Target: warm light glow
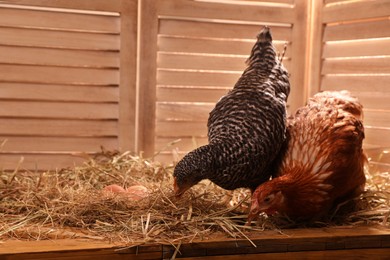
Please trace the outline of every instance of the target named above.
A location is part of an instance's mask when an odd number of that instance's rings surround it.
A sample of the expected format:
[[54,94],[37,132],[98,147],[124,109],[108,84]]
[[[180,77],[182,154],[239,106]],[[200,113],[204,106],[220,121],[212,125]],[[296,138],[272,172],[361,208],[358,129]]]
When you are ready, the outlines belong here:
[[0,2],[1,7],[17,9],[31,10],[55,12],[70,13],[90,14],[96,15],[115,16],[119,17],[120,15],[119,13],[103,11],[97,11],[83,10],[73,9],[57,8],[47,7],[29,6],[17,5],[3,4]]
[[197,2],[217,3],[223,4],[242,5],[262,6],[279,7],[288,7],[292,8],[293,6],[293,4],[283,3],[263,2],[259,1],[254,1],[236,0],[193,0]]

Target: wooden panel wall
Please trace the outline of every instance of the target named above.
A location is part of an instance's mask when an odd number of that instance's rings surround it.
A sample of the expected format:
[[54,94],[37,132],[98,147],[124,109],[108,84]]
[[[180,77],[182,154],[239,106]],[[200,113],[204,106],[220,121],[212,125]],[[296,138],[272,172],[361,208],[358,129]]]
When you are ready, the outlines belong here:
[[81,153],[96,153],[102,145],[107,149],[118,149],[129,150],[134,149],[135,121],[136,32],[137,6],[136,1],[111,1],[110,6],[103,1],[89,1],[58,1],[50,3],[46,1],[9,1],[14,4],[0,4],[0,144],[0,168],[5,169],[15,169],[21,157],[24,157],[23,169],[50,169],[72,165],[82,160],[73,155]]
[[[306,98],[321,90],[349,89],[361,99],[365,107],[365,120],[367,136],[365,144],[368,148],[390,146],[390,88],[390,55],[388,47],[390,43],[389,0],[357,1],[252,0],[248,1],[226,0],[112,0],[56,0],[13,0],[0,3],[0,168],[14,169],[23,155],[25,160],[23,167],[30,169],[44,169],[67,166],[84,159],[73,156],[81,152],[94,153],[101,148],[142,151],[148,156],[163,150],[156,159],[171,162],[176,151],[180,156],[200,145],[207,143],[206,126],[208,115],[217,100],[233,86],[245,67],[244,61],[248,56],[257,34],[263,25],[271,26],[278,51],[287,43],[287,52],[284,62],[291,75],[292,90],[288,104],[291,112],[305,103]],[[182,141],[164,150],[168,143],[178,138]],[[312,20],[308,19],[309,10]]]
[[365,143],[366,148],[390,147],[390,14],[390,2],[386,0],[364,1],[342,1],[328,0],[323,3],[317,3],[317,19],[314,28],[319,28],[313,46],[315,50],[313,56],[313,63],[309,68],[316,68],[311,71],[311,93],[323,90],[338,90],[345,89],[349,90],[358,97],[364,105],[366,138]]
[[[292,91],[289,101],[290,108],[294,109],[303,104],[305,99],[304,82],[305,44],[307,6],[304,1],[269,1],[265,4],[261,1],[244,2],[235,1],[145,0],[141,2],[141,31],[147,33],[141,35],[140,54],[140,84],[145,92],[141,97],[145,106],[141,106],[140,121],[142,132],[139,133],[140,149],[149,155],[160,151],[157,160],[172,161],[172,151],[174,147],[180,156],[196,147],[207,143],[207,117],[217,101],[231,89],[245,68],[245,61],[248,56],[258,34],[263,25],[270,25],[278,51],[281,52],[285,43],[288,45],[284,63],[291,73]],[[161,151],[170,142],[178,138],[182,140],[166,151]]]

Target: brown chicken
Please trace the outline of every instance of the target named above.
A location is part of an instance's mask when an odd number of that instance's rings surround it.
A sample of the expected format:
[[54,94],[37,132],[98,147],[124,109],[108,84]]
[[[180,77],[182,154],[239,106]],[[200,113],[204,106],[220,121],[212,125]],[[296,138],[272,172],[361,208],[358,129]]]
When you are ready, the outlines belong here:
[[353,97],[346,91],[339,92],[325,92],[319,93],[309,100],[307,105],[299,109],[293,117],[288,120],[288,139],[282,161],[275,178],[259,186],[253,194],[251,208],[248,218],[248,224],[257,217],[259,213],[264,212],[268,215],[272,215],[277,212],[296,220],[312,220],[322,218],[334,207],[338,204],[361,194],[364,189],[365,182],[364,167],[367,160],[362,150],[362,142],[364,138],[364,129],[362,123],[362,106],[357,99]]

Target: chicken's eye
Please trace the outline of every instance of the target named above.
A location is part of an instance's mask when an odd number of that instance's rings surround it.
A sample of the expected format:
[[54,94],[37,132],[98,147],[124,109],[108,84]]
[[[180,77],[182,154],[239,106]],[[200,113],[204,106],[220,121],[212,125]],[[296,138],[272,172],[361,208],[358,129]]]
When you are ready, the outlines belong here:
[[266,203],[272,202],[270,201],[273,199],[274,195],[272,194],[270,195],[263,199],[265,200],[262,200]]

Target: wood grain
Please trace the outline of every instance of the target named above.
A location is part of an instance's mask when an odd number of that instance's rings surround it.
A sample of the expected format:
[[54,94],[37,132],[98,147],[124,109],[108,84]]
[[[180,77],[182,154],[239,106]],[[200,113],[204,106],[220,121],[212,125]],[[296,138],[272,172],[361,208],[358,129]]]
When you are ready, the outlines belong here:
[[[159,23],[159,35],[179,36],[183,37],[206,38],[240,39],[247,39],[251,40],[256,39],[256,37],[263,25],[233,24],[215,23],[211,22],[165,19],[161,19]],[[287,27],[272,26],[272,30],[273,40],[291,41],[291,28]]]
[[[231,40],[226,39],[222,40],[214,39],[192,38],[185,38],[166,36],[158,36],[158,50],[162,52],[187,53],[225,54],[232,55],[242,55],[248,57],[253,46],[255,42],[255,39],[249,41]],[[276,42],[275,45],[276,48],[279,53],[283,52],[284,45],[287,43],[287,49],[285,55],[288,59],[291,55],[291,43],[283,42]]]
[[[23,118],[19,119],[15,118],[0,118],[0,134],[3,138],[6,136],[30,136],[34,141],[36,136],[47,136],[68,137],[72,136],[83,137],[109,136],[113,137],[118,135],[118,124],[117,120],[89,120],[51,119],[45,119]],[[29,149],[26,146],[22,149]],[[61,149],[61,147],[57,147],[56,149]]]
[[[43,153],[39,154],[25,153],[0,153],[0,168],[3,170],[14,171],[15,169],[32,171],[32,172],[45,170],[52,170],[64,168],[69,167],[76,165],[80,165],[86,160],[85,155],[81,155],[61,154],[53,152],[51,153]],[[23,159],[22,165],[19,163],[22,157]]]
[[324,7],[323,16],[323,20],[325,23],[336,22],[351,20],[357,20],[363,18],[361,17],[368,18],[374,18],[383,16],[384,17],[388,16],[390,12],[390,2],[386,0],[378,0],[374,1],[362,1],[350,2],[344,5],[333,5]]
[[321,90],[340,90],[344,89],[349,90],[353,92],[357,91],[386,92],[386,93],[390,91],[390,89],[384,86],[390,86],[390,75],[339,75],[323,75],[321,85]]
[[20,82],[31,83],[65,84],[80,84],[103,85],[119,85],[119,71],[116,69],[106,69],[84,68],[62,67],[43,66],[31,65],[18,65],[0,64],[0,81]]
[[209,56],[177,54],[173,54],[159,53],[157,59],[157,64],[159,68],[164,69],[197,70],[220,70],[242,72],[246,67],[245,62],[246,58],[242,57],[218,56]]
[[[5,8],[0,5],[0,26],[9,27],[40,28],[60,30],[95,32],[104,33],[120,33],[120,20],[118,15],[98,15],[74,13],[55,11],[49,11],[31,10],[16,8]],[[50,20],[50,23],[46,22]]]
[[229,73],[207,72],[174,71],[168,70],[163,70],[161,69],[157,71],[157,84],[162,85],[192,86],[210,86],[219,87],[217,86],[226,87],[232,87],[237,81],[241,74],[242,73]]
[[377,39],[373,40],[371,39],[360,41],[355,41],[349,42],[351,41],[332,43],[326,43],[323,47],[323,52],[322,57],[325,58],[346,57],[367,56],[373,56],[390,55],[390,38],[385,38],[383,39]]
[[[288,99],[289,108],[293,111],[304,105],[308,95],[308,79],[307,70],[304,69],[309,55],[308,47],[308,41],[306,38],[308,27],[307,29],[308,19],[308,14],[309,10],[307,1],[301,0],[295,0],[294,25],[292,29],[292,53],[291,62],[287,61],[283,61],[283,64],[291,75],[289,80],[291,89]],[[272,32],[273,34],[273,27]]]
[[292,23],[294,20],[294,10],[288,6],[282,6],[278,5],[270,6],[263,6],[255,8],[249,5],[227,5],[223,3],[208,3],[183,0],[177,0],[175,1],[160,1],[159,10],[159,14],[163,16],[183,17],[190,18],[217,19],[241,21],[248,21],[288,23]]
[[[325,258],[330,259],[336,258],[355,259],[358,255],[363,259],[387,259],[390,252],[387,242],[390,237],[389,231],[383,228],[367,227],[335,227],[337,228],[285,229],[282,234],[272,231],[266,231],[256,234],[247,234],[258,247],[254,247],[245,239],[230,239],[220,235],[216,235],[211,239],[203,241],[181,244],[179,257],[183,259],[299,259]],[[111,244],[101,241],[96,241],[76,239],[63,239],[65,240],[41,241],[6,241],[0,247],[0,256],[4,256],[8,259],[53,259],[57,257],[64,259],[94,259],[98,257],[104,259],[127,259],[169,259],[176,249],[171,245],[159,245],[149,244],[118,250],[122,245]]]
[[46,152],[46,153],[55,151],[55,153],[70,152],[80,151],[88,153],[92,153],[98,151],[103,147],[108,150],[114,150],[118,148],[118,139],[116,136],[106,137],[94,137],[90,136],[84,137],[69,137],[63,136],[57,137],[31,136],[13,136],[1,135],[2,140],[6,139],[7,140],[6,144],[2,148],[2,153],[12,152],[13,153],[21,153],[25,152],[29,153]]
[[[245,57],[238,57],[215,55],[197,55],[179,54],[159,53],[157,59],[157,64],[158,68],[163,69],[195,70],[206,71],[233,71],[238,73],[242,73],[245,69],[247,67],[245,62],[247,58]],[[284,60],[283,64],[288,70],[291,66],[289,60]]]
[[29,83],[0,82],[0,98],[12,100],[26,100],[49,101],[67,101],[90,102],[119,102],[119,90],[118,86],[104,86],[82,85],[61,85]]
[[37,65],[63,66],[74,67],[110,68],[119,68],[119,52],[109,51],[96,51],[76,50],[54,49],[30,47],[0,46],[0,63],[14,64]]
[[118,128],[119,136],[119,145],[117,148],[121,151],[131,151],[136,152],[136,145],[137,141],[136,136],[137,104],[137,41],[138,29],[137,25],[138,1],[122,1],[121,10],[121,29],[120,40],[121,44],[120,57],[119,96],[119,105],[118,109],[119,117]]
[[155,137],[170,137],[176,139],[180,137],[205,137],[207,134],[207,127],[205,123],[191,122],[181,121],[175,122],[177,121],[161,121],[156,124],[156,128]]
[[[163,148],[167,151],[171,151],[174,149],[183,152],[187,152],[192,150],[200,146],[205,145],[209,142],[208,141],[207,137],[182,137],[178,138],[166,137],[157,137],[155,141],[155,147],[156,151],[161,151]],[[181,140],[172,145],[168,145],[172,142],[177,140]],[[170,160],[173,158],[169,158]]]
[[[386,18],[381,20],[375,21],[367,21],[356,23],[335,25],[331,26],[326,26],[323,37],[323,41],[330,41],[351,40],[362,39],[377,38],[388,37],[390,34],[390,21]],[[372,29],[375,28],[375,30]]]
[[350,59],[331,59],[323,61],[322,74],[381,74],[390,74],[390,57],[382,57],[374,58]]
[[0,45],[23,46],[55,48],[73,49],[82,50],[91,50],[118,51],[120,47],[120,39],[118,34],[103,34],[80,32],[58,31],[34,29],[0,27]]
[[159,102],[163,101],[172,102],[210,102],[215,103],[223,96],[227,94],[231,87],[222,88],[222,87],[218,88],[196,87],[168,87],[159,85],[157,88],[157,101]]
[[0,10],[0,96],[0,132],[2,140],[7,139],[7,144],[1,152],[1,168],[11,170],[17,166],[20,156],[25,156],[25,161],[22,167],[32,170],[45,170],[70,166],[85,159],[75,157],[70,154],[76,152],[97,153],[102,145],[108,150],[117,149],[134,150],[135,128],[135,118],[137,14],[137,3],[133,1],[112,0],[108,5],[106,1],[48,1],[44,0],[32,1],[1,1]]
[[386,110],[365,109],[364,109],[364,121],[365,126],[376,127],[390,128],[390,111]]
[[121,4],[123,0],[111,0],[109,3],[105,0],[94,0],[93,6],[89,1],[69,0],[58,0],[54,1],[50,0],[2,0],[3,3],[31,6],[44,7],[60,8],[69,9],[74,9],[94,11],[98,11],[119,12],[121,9]]
[[0,117],[8,117],[21,118],[30,117],[40,119],[46,118],[61,119],[118,119],[118,104],[104,103],[82,103],[74,102],[76,103],[67,102],[69,103],[59,102],[37,102],[15,101],[2,101],[0,104]]
[[158,12],[155,0],[145,0],[140,2],[139,1],[140,6],[139,19],[140,23],[138,27],[141,33],[139,38],[138,61],[138,80],[137,85],[138,91],[137,115],[136,150],[139,151],[143,151],[147,157],[154,154],[155,119],[156,86],[157,62],[157,52],[158,18]]
[[378,148],[382,147],[387,147],[386,143],[387,144],[390,144],[390,128],[378,127],[365,127],[365,139],[364,143],[365,145],[369,145],[371,147],[378,147]]
[[211,111],[215,105],[214,103],[204,103],[200,104],[188,103],[164,103],[158,102],[156,108],[156,117],[157,121],[195,121],[201,124],[207,124],[207,120]]

